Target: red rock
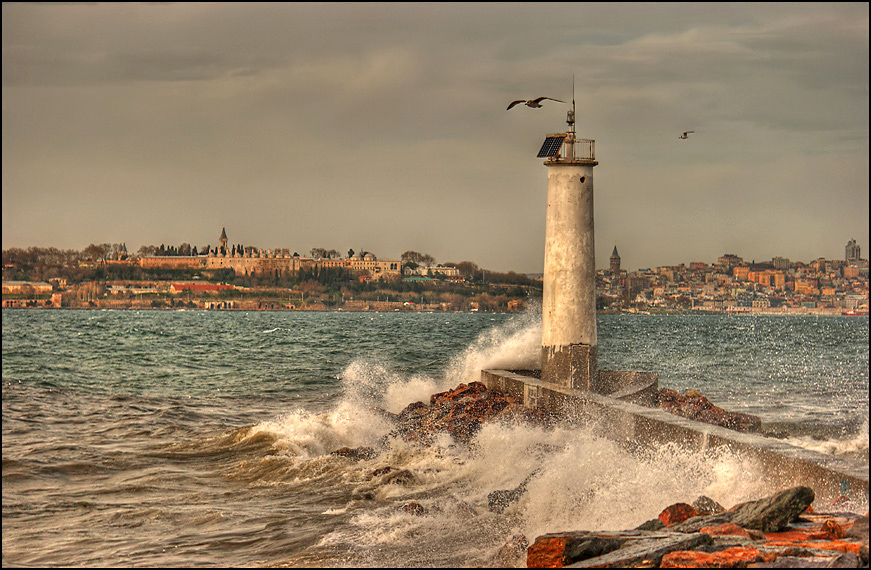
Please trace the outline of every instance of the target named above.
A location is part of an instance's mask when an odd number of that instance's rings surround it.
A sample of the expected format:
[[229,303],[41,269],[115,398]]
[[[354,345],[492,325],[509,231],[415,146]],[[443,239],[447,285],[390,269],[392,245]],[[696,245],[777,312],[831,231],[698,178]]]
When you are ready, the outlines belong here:
[[[841,552],[850,552],[859,555],[862,543],[837,540],[825,540],[822,532],[811,533],[799,531],[787,531],[780,533],[770,533],[766,534],[767,539],[764,545],[768,547],[794,547],[836,551]],[[797,535],[803,535],[800,539]]]
[[695,508],[688,504],[684,503],[677,503],[668,507],[661,512],[658,517],[661,522],[666,526],[670,526],[684,521],[697,515]]
[[479,381],[468,384],[460,384],[455,389],[435,394],[430,397],[430,406],[418,401],[409,405],[397,417],[397,427],[394,433],[400,436],[406,441],[430,445],[437,433],[446,432],[459,442],[465,443],[469,441],[477,434],[484,422],[491,421],[503,416],[521,420],[543,418],[542,414],[526,414],[517,412],[521,407],[516,398],[506,396],[497,392],[488,391],[485,385]]
[[561,568],[565,566],[566,562],[566,553],[567,545],[570,539],[567,535],[540,535],[527,550],[527,568]]
[[738,536],[750,539],[752,538],[749,532],[745,529],[733,523],[726,523],[718,526],[706,527],[701,528],[699,532],[705,533],[714,536]]
[[749,563],[770,561],[774,560],[774,555],[763,555],[758,549],[750,547],[733,547],[721,551],[712,553],[693,551],[682,551],[672,552],[664,555],[660,564],[660,568],[727,568],[746,567]]

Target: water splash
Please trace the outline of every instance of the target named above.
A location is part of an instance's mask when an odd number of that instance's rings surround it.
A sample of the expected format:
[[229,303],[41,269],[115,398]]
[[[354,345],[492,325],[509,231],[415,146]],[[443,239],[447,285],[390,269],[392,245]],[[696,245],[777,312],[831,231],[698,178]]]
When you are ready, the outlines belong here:
[[[534,311],[519,315],[479,335],[464,351],[449,360],[440,377],[397,371],[392,361],[370,357],[355,359],[341,374],[344,395],[334,411],[322,414],[296,412],[258,427],[277,433],[276,444],[290,455],[317,462],[338,447],[368,445],[378,448],[375,456],[343,466],[343,476],[331,480],[333,485],[344,485],[345,506],[331,508],[323,515],[340,520],[320,540],[315,550],[331,553],[356,566],[431,565],[433,560],[453,566],[493,566],[493,554],[513,535],[522,534],[531,540],[544,533],[571,530],[616,530],[632,528],[655,517],[673,502],[691,502],[703,494],[727,507],[772,493],[763,481],[762,469],[749,459],[722,448],[696,453],[671,444],[631,450],[580,427],[565,425],[549,429],[526,425],[486,424],[468,447],[457,445],[447,434],[425,449],[386,436],[392,426],[372,408],[397,413],[414,401],[429,402],[430,395],[479,379],[482,368],[534,369],[540,357],[541,315]],[[516,488],[526,481],[525,492],[502,513],[490,510],[487,497],[492,491]],[[867,420],[856,444],[867,448]],[[423,515],[402,508],[410,503],[418,504]]]
[[484,332],[462,353],[451,361],[446,371],[446,376],[449,384],[467,383],[473,381],[480,380],[480,372],[484,369],[534,369],[539,367],[541,354],[541,315],[539,306],[518,315],[502,325]]
[[844,433],[841,437],[821,439],[813,436],[795,436],[787,438],[786,442],[795,446],[825,454],[862,462],[867,464],[869,456],[869,421],[866,417],[860,427],[853,433]]

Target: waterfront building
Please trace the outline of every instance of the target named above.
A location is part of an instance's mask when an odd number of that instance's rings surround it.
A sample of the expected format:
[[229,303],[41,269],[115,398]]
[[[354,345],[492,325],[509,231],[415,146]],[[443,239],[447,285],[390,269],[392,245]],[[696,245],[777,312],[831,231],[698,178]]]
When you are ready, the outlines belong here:
[[33,293],[39,295],[52,293],[53,288],[51,284],[43,281],[2,281],[2,293],[7,294],[16,294]]

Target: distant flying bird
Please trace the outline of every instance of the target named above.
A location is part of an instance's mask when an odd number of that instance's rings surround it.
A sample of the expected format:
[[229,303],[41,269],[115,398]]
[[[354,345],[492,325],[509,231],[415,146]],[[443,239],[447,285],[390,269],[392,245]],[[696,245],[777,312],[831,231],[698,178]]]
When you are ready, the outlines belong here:
[[683,139],[687,139],[689,134],[692,133],[694,133],[694,131],[685,131],[687,132],[683,132],[681,136],[678,138]]
[[564,101],[559,100],[548,97],[541,97],[531,100],[517,100],[512,102],[506,109],[509,110],[516,105],[522,103],[529,107],[534,108],[538,108],[542,107],[541,102],[546,99],[564,103]]

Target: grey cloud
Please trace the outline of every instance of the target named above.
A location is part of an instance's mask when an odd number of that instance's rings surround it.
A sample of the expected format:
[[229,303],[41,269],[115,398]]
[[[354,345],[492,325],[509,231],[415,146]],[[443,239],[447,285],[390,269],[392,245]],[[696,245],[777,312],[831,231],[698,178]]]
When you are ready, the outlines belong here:
[[[565,105],[507,114],[504,107],[514,99],[544,95],[569,100],[574,74],[580,133],[597,140],[597,240],[608,251],[617,241],[627,266],[687,261],[681,227],[707,228],[693,246],[713,248],[712,259],[735,231],[760,248],[787,232],[779,221],[776,237],[758,220],[786,212],[795,227],[828,223],[852,200],[867,200],[868,98],[867,5],[850,4],[404,3],[280,3],[35,5],[3,3],[3,247],[39,245],[49,226],[65,228],[52,236],[70,241],[43,244],[72,248],[103,241],[206,242],[224,225],[239,241],[304,250],[315,246],[376,248],[386,258],[410,249],[428,251],[442,261],[469,259],[492,269],[540,271],[545,170],[534,156],[544,134],[565,128]],[[828,207],[811,200],[820,181],[839,177],[838,190]],[[868,215],[837,224],[859,240]],[[747,171],[740,201],[728,199],[741,166]],[[35,212],[26,206],[33,195],[59,206]],[[819,158],[814,176],[796,175],[811,156]],[[676,135],[693,128],[699,135],[681,147]],[[103,197],[99,213],[78,206]],[[82,217],[79,225],[57,216],[64,210]],[[819,241],[802,246],[821,256]],[[755,203],[752,188],[767,195]]]

